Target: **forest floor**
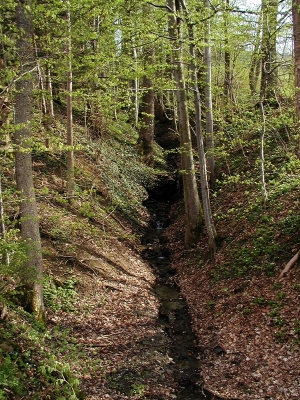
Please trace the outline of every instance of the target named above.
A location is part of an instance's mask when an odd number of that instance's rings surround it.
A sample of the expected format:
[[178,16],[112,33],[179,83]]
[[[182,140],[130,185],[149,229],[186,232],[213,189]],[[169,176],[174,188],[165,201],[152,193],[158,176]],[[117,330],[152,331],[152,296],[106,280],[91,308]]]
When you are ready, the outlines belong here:
[[[85,234],[76,236],[77,249],[73,256],[67,246],[66,252],[53,241],[43,243],[49,253],[55,254],[60,263],[46,262],[46,272],[55,277],[55,283],[72,279],[75,283],[78,295],[72,299],[73,311],[48,309],[48,325],[54,336],[57,328],[65,338],[66,345],[61,357],[71,364],[72,371],[81,381],[81,389],[88,400],[113,399],[190,399],[179,395],[184,384],[170,351],[170,339],[159,319],[160,304],[154,290],[157,277],[148,262],[142,258],[143,248],[129,225],[116,214],[119,225],[119,237],[107,237],[100,245]],[[197,340],[201,369],[197,383],[217,399],[279,400],[300,398],[299,380],[300,370],[299,333],[300,329],[299,302],[299,269],[293,268],[289,277],[279,281],[277,270],[275,277],[259,274],[249,277],[235,277],[231,279],[214,278],[218,261],[222,262],[224,255],[221,248],[213,262],[202,260],[202,254],[208,254],[205,237],[196,249],[187,252],[182,243],[184,222],[180,203],[172,206],[170,225],[165,231],[171,256],[171,267],[176,270],[174,278],[187,302]],[[224,222],[218,225],[218,229],[235,230]],[[122,232],[126,232],[126,238],[119,240]],[[144,220],[150,220],[145,211]],[[113,212],[106,221],[115,217]]]
[[[34,166],[43,247],[45,276],[44,291],[47,314],[47,332],[36,337],[26,327],[26,341],[20,337],[25,334],[19,327],[27,323],[18,321],[14,338],[19,347],[16,363],[26,358],[25,375],[30,382],[35,366],[52,359],[50,374],[51,385],[33,386],[25,395],[13,396],[13,385],[5,384],[8,399],[60,399],[56,379],[73,394],[73,382],[64,371],[64,365],[69,365],[72,375],[80,380],[81,397],[90,400],[115,399],[176,399],[180,400],[197,399],[283,400],[300,398],[300,317],[299,312],[300,272],[296,265],[284,279],[279,279],[280,271],[297,250],[300,221],[298,214],[299,184],[291,178],[299,175],[291,171],[290,187],[281,189],[268,199],[268,206],[261,206],[251,180],[225,182],[216,189],[212,201],[219,241],[216,256],[212,260],[204,232],[197,246],[189,252],[183,248],[184,222],[182,199],[170,206],[170,222],[163,234],[170,257],[170,267],[174,272],[172,279],[179,287],[188,307],[196,340],[200,369],[197,380],[199,395],[185,395],[184,388],[189,384],[174,361],[170,339],[160,314],[161,304],[154,289],[159,275],[144,255],[143,237],[150,225],[151,217],[142,203],[147,197],[143,182],[132,186],[133,179],[146,180],[143,167],[138,167],[130,149],[134,147],[124,135],[124,142],[118,136],[111,148],[102,141],[100,156],[96,153],[87,158],[86,154],[78,152],[76,156],[78,165],[77,180],[79,195],[71,202],[64,197],[61,156],[45,153],[35,155]],[[6,338],[1,344],[2,352],[12,352]],[[16,318],[11,310],[4,324],[8,324]],[[33,357],[30,363],[26,354],[31,345]],[[6,334],[4,325],[0,332],[4,339]],[[41,382],[47,378],[39,376]]]
[[[295,267],[286,278],[278,280],[280,269],[276,269],[276,274],[269,276],[260,272],[247,277],[236,276],[224,278],[216,275],[220,264],[224,263],[224,248],[219,250],[212,262],[199,259],[199,248],[203,249],[200,254],[207,254],[208,250],[206,241],[202,240],[198,248],[187,253],[179,239],[183,234],[182,230],[183,222],[179,217],[167,232],[173,257],[172,263],[177,272],[177,281],[188,304],[193,323],[193,329],[197,337],[202,362],[201,377],[204,387],[219,399],[267,400],[300,399],[300,372],[299,323],[300,271]],[[216,225],[219,230],[223,229],[229,236],[232,231],[232,240],[236,240],[237,222],[233,220],[232,224],[223,223]],[[247,235],[246,226],[239,226],[239,235]],[[178,214],[174,205],[173,213]],[[230,263],[234,263],[234,259],[230,258]],[[244,246],[250,245],[245,241]]]

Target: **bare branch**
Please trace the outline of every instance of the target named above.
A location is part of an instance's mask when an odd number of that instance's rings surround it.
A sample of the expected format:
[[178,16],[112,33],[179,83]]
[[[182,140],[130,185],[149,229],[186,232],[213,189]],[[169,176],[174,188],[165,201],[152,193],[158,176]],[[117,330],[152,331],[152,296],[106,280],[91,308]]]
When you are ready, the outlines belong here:
[[173,13],[173,10],[167,5],[162,5],[164,6],[160,5],[157,5],[153,3],[149,2],[146,2],[149,4],[157,8],[161,8],[165,9],[170,12]]
[[282,271],[279,276],[279,279],[282,279],[289,271],[297,261],[299,257],[299,250],[286,265]]

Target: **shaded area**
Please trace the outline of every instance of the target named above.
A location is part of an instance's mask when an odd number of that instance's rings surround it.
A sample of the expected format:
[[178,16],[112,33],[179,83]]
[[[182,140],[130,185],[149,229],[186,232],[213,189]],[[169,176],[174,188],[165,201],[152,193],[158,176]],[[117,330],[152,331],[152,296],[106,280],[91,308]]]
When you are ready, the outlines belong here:
[[197,346],[196,338],[192,331],[190,318],[187,307],[178,287],[176,283],[175,269],[171,269],[169,255],[166,246],[166,239],[163,234],[164,230],[168,224],[168,215],[170,204],[180,195],[178,182],[175,178],[173,182],[166,181],[155,189],[150,191],[148,200],[144,204],[148,209],[152,218],[152,222],[148,233],[144,236],[143,241],[144,248],[143,255],[150,263],[157,276],[157,282],[154,288],[156,295],[160,302],[159,322],[169,338],[169,356],[174,362],[174,367],[172,370],[174,380],[178,382],[177,399],[184,400],[202,400],[208,398],[203,395],[199,372],[200,364],[198,354],[199,350]]

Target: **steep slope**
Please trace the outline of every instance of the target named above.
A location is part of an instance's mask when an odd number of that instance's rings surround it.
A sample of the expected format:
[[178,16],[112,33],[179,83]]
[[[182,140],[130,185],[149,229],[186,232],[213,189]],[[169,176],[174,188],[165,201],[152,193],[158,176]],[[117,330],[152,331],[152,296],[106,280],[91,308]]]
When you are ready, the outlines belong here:
[[279,279],[280,272],[299,248],[299,225],[300,165],[293,142],[286,134],[287,127],[274,117],[272,130],[268,135],[266,143],[266,169],[268,200],[266,204],[262,204],[259,176],[259,141],[258,137],[259,125],[246,130],[241,135],[241,128],[237,123],[226,127],[233,137],[229,143],[226,137],[227,155],[218,158],[220,171],[217,185],[212,198],[217,231],[221,238],[216,256],[212,261],[205,236],[196,248],[189,252],[184,251],[182,240],[184,222],[181,205],[174,205],[172,213],[173,223],[167,232],[173,259],[173,267],[177,269],[179,285],[187,300],[202,353],[202,376],[205,388],[218,397],[226,399],[296,399],[300,398],[299,375],[300,356],[299,341],[299,270],[296,265],[285,278]]

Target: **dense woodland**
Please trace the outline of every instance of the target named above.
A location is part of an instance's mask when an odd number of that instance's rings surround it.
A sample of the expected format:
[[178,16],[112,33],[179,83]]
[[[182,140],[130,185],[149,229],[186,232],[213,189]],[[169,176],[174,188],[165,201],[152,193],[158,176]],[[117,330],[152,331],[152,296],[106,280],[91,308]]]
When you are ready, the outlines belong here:
[[[18,1],[0,1],[0,252],[0,399],[224,399],[300,399],[300,325],[299,304],[300,276],[297,265],[299,253],[300,135],[300,0],[263,0],[256,4],[233,0],[142,0]],[[168,283],[178,286],[189,310],[198,353],[199,367],[193,383],[199,394],[187,394],[181,389],[192,384],[172,359],[166,329],[173,332],[177,309],[167,312],[167,328],[162,329],[157,322],[161,307],[153,288],[159,278],[147,259],[154,245],[145,246],[142,239],[153,222],[146,201],[153,196],[167,210],[168,222],[164,227],[163,238],[173,274]]]

